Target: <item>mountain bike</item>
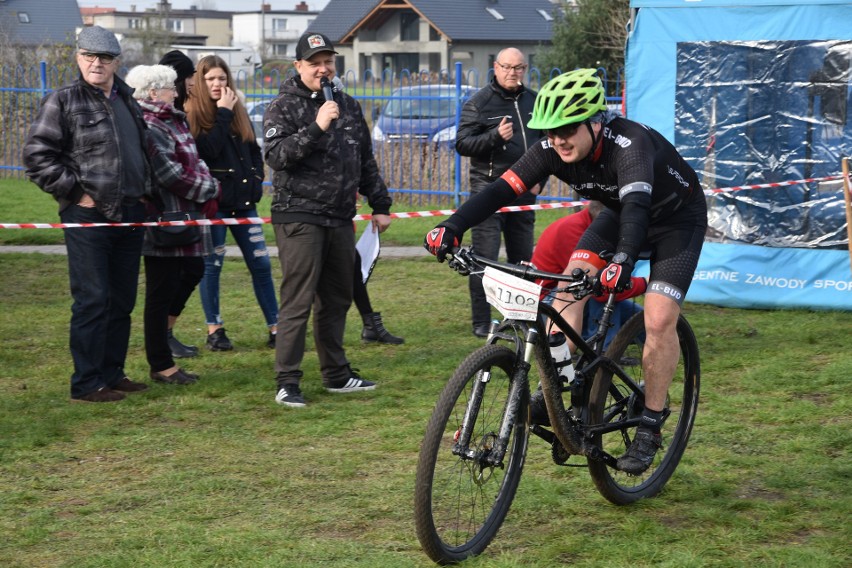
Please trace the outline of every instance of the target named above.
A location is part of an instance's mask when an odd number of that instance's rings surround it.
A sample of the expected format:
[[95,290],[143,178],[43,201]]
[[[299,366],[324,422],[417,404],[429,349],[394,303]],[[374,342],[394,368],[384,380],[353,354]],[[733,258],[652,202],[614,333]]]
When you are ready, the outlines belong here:
[[[525,462],[531,432],[549,444],[554,464],[587,468],[599,493],[613,504],[623,505],[658,494],[675,471],[686,447],[696,415],[700,380],[699,348],[690,325],[681,314],[676,325],[681,357],[668,394],[662,429],[663,445],[648,470],[635,477],[618,470],[617,459],[630,444],[640,420],[644,402],[642,356],[645,327],[641,311],[623,325],[603,354],[603,345],[615,304],[615,294],[609,294],[595,333],[585,340],[565,320],[559,311],[542,299],[536,279],[557,280],[562,286],[545,293],[544,298],[568,291],[575,302],[595,292],[596,280],[580,269],[567,276],[540,271],[530,266],[505,264],[479,256],[467,249],[460,249],[448,257],[450,267],[463,275],[482,278],[487,297],[505,318],[492,323],[486,344],[469,354],[456,369],[438,398],[422,442],[416,474],[414,514],[417,536],[426,554],[438,564],[452,564],[485,551],[504,521],[517,490]],[[573,379],[566,384],[551,354],[548,338],[550,324],[559,329],[576,347]],[[530,379],[538,376],[551,426],[532,424],[530,417]]]

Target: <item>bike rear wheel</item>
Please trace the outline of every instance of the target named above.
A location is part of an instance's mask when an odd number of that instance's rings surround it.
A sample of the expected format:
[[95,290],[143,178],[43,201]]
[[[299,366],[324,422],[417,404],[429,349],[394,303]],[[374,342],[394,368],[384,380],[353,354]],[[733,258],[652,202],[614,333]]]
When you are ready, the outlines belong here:
[[[699,396],[700,374],[699,350],[694,334],[686,319],[680,316],[677,325],[680,355],[673,381],[668,392],[667,410],[669,414],[662,427],[663,445],[649,468],[641,475],[631,476],[598,459],[589,459],[589,472],[599,492],[612,503],[621,505],[658,494],[674,472],[685,450],[695,418]],[[643,397],[633,393],[622,379],[605,368],[600,369],[591,390],[589,404],[590,424],[597,425],[607,424],[617,426],[618,422],[639,416],[643,409]],[[643,379],[641,360],[645,329],[644,316],[641,312],[632,317],[616,335],[606,353],[607,357],[621,364],[622,368],[639,385]],[[610,455],[617,457],[623,454],[633,439],[636,426],[615,429],[611,432],[596,435],[592,441]]]
[[[426,554],[438,564],[452,564],[481,553],[493,539],[505,518],[517,490],[524,464],[528,444],[529,386],[524,383],[501,469],[485,461],[498,436],[509,396],[517,354],[506,346],[486,345],[471,353],[456,370],[441,394],[428,424],[421,448],[416,476],[414,512],[417,536]],[[474,423],[469,425],[471,432],[469,447],[472,455],[462,456],[453,453],[476,382],[484,389]],[[483,373],[490,373],[487,382],[482,382]]]

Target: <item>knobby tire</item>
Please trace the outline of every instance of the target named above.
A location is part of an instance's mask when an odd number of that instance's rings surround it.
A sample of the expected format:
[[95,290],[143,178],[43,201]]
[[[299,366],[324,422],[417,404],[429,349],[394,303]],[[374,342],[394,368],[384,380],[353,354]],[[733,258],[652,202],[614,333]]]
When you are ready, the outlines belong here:
[[[589,459],[589,472],[599,492],[612,503],[622,505],[658,494],[673,474],[686,448],[695,418],[699,396],[700,374],[699,350],[695,336],[686,319],[680,316],[677,324],[680,358],[674,378],[668,392],[667,408],[671,412],[662,427],[663,444],[648,470],[637,476],[632,476],[606,465],[603,461]],[[643,397],[634,395],[623,380],[603,366],[598,372],[591,390],[589,404],[589,424],[613,423],[640,415],[643,408]],[[627,359],[622,369],[639,385],[643,379],[641,361],[645,329],[644,314],[640,312],[632,317],[619,331],[606,352],[606,356],[617,362]],[[595,436],[593,441],[611,455],[617,457],[623,454],[633,438],[636,428],[630,427]]]
[[517,353],[503,345],[486,345],[471,353],[458,367],[440,395],[426,429],[417,465],[414,510],[417,536],[426,554],[439,565],[452,564],[482,553],[493,539],[505,519],[516,492],[524,465],[529,438],[529,386],[522,387],[514,425],[503,461],[503,468],[491,467],[477,459],[465,459],[452,453],[456,433],[460,431],[474,383],[480,378],[483,370],[491,370],[470,440],[470,448],[485,456],[499,430],[508,397]]

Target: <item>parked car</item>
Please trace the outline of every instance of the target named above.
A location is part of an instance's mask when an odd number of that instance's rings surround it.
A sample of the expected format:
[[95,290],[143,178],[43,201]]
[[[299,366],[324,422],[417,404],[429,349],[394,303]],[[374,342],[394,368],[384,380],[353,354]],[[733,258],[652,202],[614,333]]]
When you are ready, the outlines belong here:
[[245,105],[255,134],[258,145],[262,148],[264,135],[263,130],[263,119],[264,113],[269,102],[269,99],[262,99],[249,102]]
[[478,89],[465,85],[461,87],[461,95],[457,97],[457,85],[442,84],[401,87],[393,91],[389,99],[374,119],[372,134],[373,142],[416,141],[454,145],[456,137],[456,110]]

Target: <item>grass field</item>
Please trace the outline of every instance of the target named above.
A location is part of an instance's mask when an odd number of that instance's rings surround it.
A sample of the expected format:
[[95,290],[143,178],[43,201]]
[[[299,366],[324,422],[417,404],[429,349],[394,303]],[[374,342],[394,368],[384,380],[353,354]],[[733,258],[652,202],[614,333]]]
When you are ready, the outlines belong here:
[[[321,390],[316,355],[310,347],[304,362],[307,409],[285,409],[274,404],[273,352],[264,347],[265,329],[242,261],[229,258],[223,272],[223,312],[235,352],[209,353],[180,364],[203,377],[197,385],[180,388],[158,384],[115,405],[69,404],[67,332],[70,302],[64,257],[17,253],[0,255],[0,540],[0,566],[9,567],[292,567],[426,567],[432,565],[419,548],[412,521],[413,482],[419,442],[437,396],[458,361],[482,342],[470,335],[467,282],[430,258],[380,261],[369,284],[372,298],[390,331],[407,339],[403,346],[361,345],[359,317],[353,308],[345,338],[349,358],[364,376],[380,383],[377,391],[343,396]],[[614,507],[597,494],[585,469],[556,467],[544,442],[533,438],[518,494],[500,533],[485,554],[462,564],[467,567],[621,566],[716,567],[742,566],[833,567],[852,565],[850,546],[850,395],[852,318],[840,312],[736,310],[686,303],[685,312],[697,334],[702,357],[702,387],[697,422],[682,463],[661,496],[629,507]],[[54,202],[38,203],[38,189],[24,206],[5,182],[0,185],[0,221],[42,220],[41,206],[56,219]],[[196,296],[179,323],[177,335],[187,343],[203,344],[205,322]],[[139,297],[126,372],[135,379],[146,378]],[[417,244],[434,220],[397,220],[391,230],[399,244]],[[0,243],[14,239],[0,228]],[[406,223],[428,221],[422,231]]]

